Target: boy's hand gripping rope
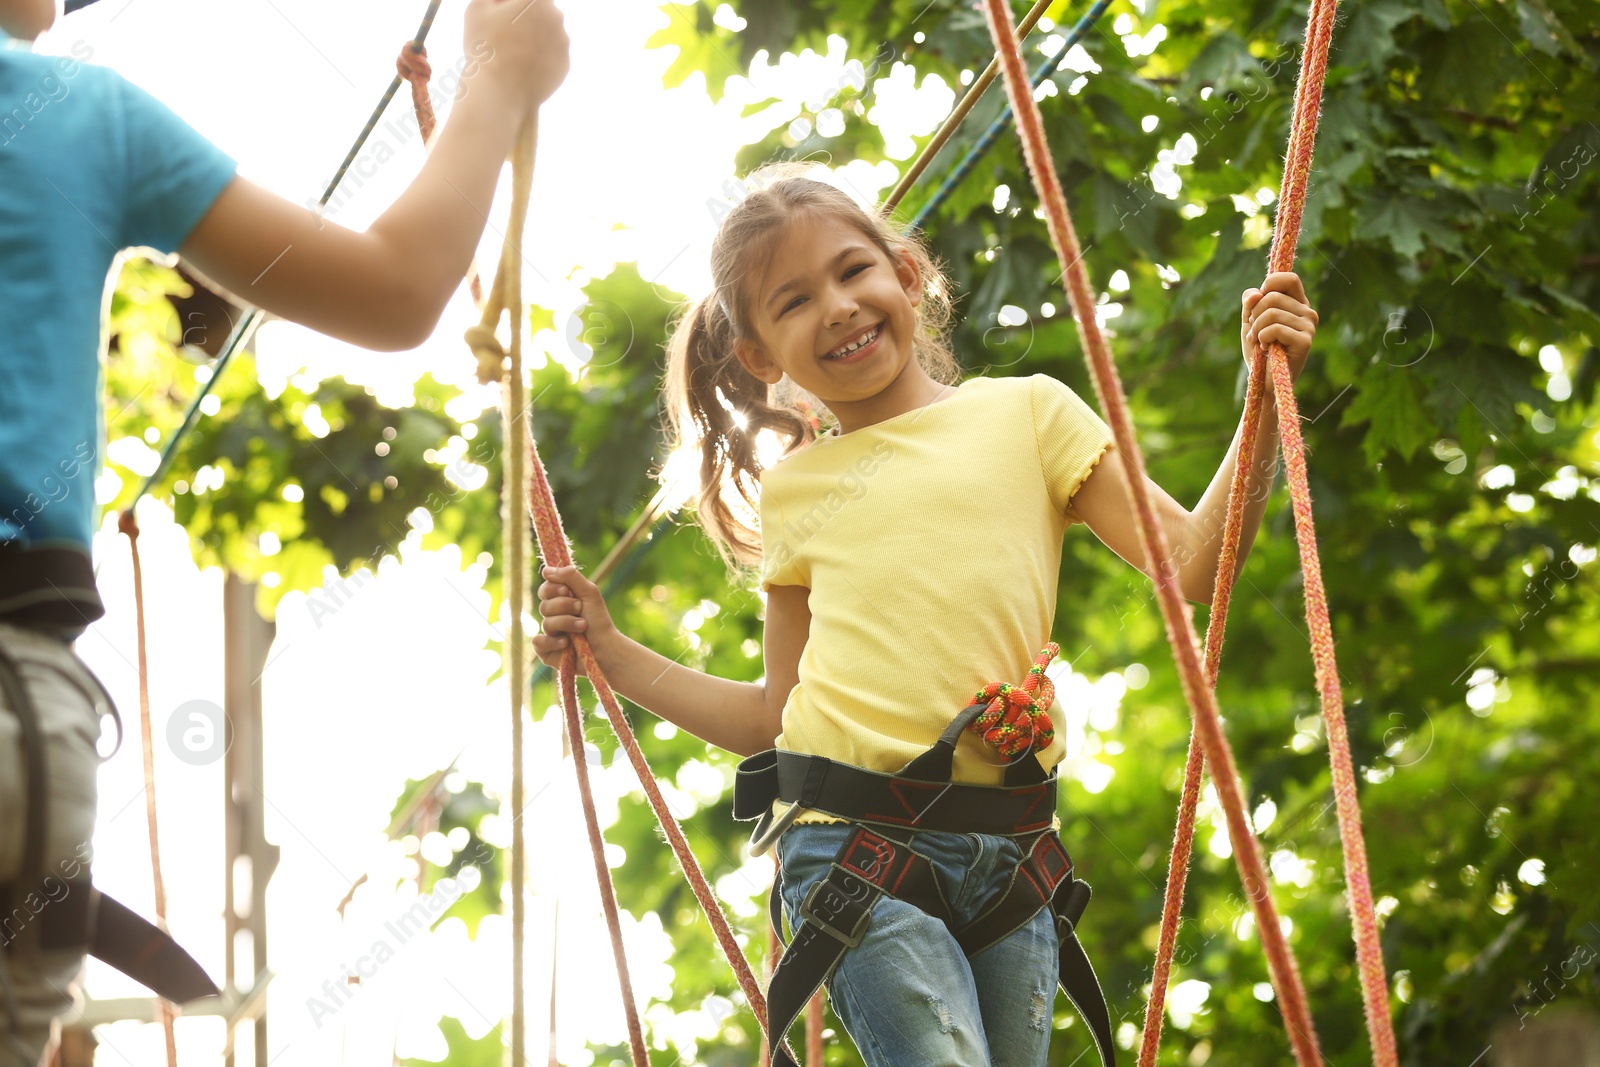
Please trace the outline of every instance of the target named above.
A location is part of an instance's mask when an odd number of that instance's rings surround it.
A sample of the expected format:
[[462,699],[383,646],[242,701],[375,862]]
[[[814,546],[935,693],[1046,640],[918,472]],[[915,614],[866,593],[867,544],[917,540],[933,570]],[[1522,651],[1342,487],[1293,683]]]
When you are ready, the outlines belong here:
[[[1261,366],[1269,361],[1282,415],[1282,432],[1307,589],[1307,611],[1330,748],[1348,886],[1369,1031],[1376,1061],[1384,1067],[1397,1063],[1360,824],[1325,597],[1317,559],[1298,418],[1285,351],[1275,343],[1265,355],[1258,349],[1253,362],[1252,390],[1258,392]],[[1195,732],[1211,765],[1246,891],[1251,899],[1295,1055],[1303,1066],[1322,1062],[1297,970],[1277,923],[1258,844],[1246,819],[1238,775],[1196,647],[1196,637],[1170,568],[1157,567],[1155,584],[1188,700],[1195,713]],[[1021,60],[1010,40],[1010,14],[1001,0],[985,0],[992,35],[1006,57],[1005,73],[1029,168],[1046,212],[1052,240],[1066,269],[1067,289],[1095,385],[1122,455],[1147,560],[1168,560],[1164,534],[1155,519],[1144,483],[1144,470],[1115,368],[1093,313],[1093,298],[1059,181],[1052,167],[1037,105],[1027,91]],[[1336,0],[1313,0],[1286,179],[1296,179],[1298,192],[1283,199],[1273,259],[1291,262],[1304,195]],[[1230,522],[1236,526],[1243,502],[1239,487],[1249,471],[1240,463],[1230,500]],[[1213,679],[1221,640],[1208,642],[1209,678]],[[1231,583],[1237,536],[1232,551],[1225,551],[1226,579]],[[1262,403],[1258,395],[1246,407],[1258,421]],[[1141,1060],[1154,1051],[1148,1025]],[[1254,441],[1253,423],[1245,436]]]

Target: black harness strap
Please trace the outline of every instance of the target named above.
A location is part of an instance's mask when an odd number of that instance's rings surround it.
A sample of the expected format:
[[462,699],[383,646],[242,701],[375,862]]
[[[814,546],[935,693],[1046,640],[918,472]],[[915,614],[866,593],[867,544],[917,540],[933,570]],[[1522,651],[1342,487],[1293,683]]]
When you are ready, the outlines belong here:
[[1023,859],[1012,871],[1009,884],[982,913],[956,935],[963,952],[970,958],[1002,940],[1017,928],[1016,915],[1023,912],[1030,916],[1043,907],[1051,905],[1058,886],[1065,880],[1070,881],[1072,862],[1054,833],[1041,833],[1025,846]]
[[1015,870],[1008,888],[984,912],[955,935],[968,958],[1001,941],[1021,925],[1015,917],[1022,913],[1028,921],[1043,906],[1051,907],[1059,940],[1058,982],[1094,1038],[1103,1064],[1109,1067],[1116,1062],[1109,1011],[1100,982],[1075,932],[1092,894],[1086,881],[1072,877],[1072,862],[1054,831],[1038,835]]
[[[800,909],[801,923],[779,960],[768,991],[768,1040],[774,1067],[799,1067],[783,1038],[817,989],[827,982],[847,952],[861,943],[877,898],[888,893],[944,921],[969,959],[1030,922],[1044,906],[1051,908],[1060,942],[1058,982],[1094,1037],[1103,1067],[1116,1065],[1109,1011],[1100,983],[1075,932],[1091,895],[1088,884],[1073,877],[1073,863],[1052,827],[1057,781],[1029,754],[1009,765],[1001,787],[950,782],[956,740],[984,706],[974,705],[962,710],[933,746],[892,776],[818,757],[778,750],[755,754],[740,763],[734,798],[734,818],[757,822],[751,851],[763,851],[801,810],[812,810],[849,820],[855,827],[824,877],[808,891]],[[1024,853],[1007,886],[973,921],[958,929],[929,860],[914,848],[915,833],[931,830],[1013,837]],[[770,918],[782,939],[781,869],[769,898]],[[771,810],[778,799],[791,804],[788,814],[775,822]]]
[[[954,919],[930,860],[910,844],[910,834],[879,833],[858,825],[833,861],[828,874],[810,888],[800,906],[801,925],[784,951],[768,989],[768,1034],[774,1067],[799,1067],[781,1040],[818,988],[828,980],[848,950],[859,945],[870,922],[871,907],[885,893],[911,903],[948,924]],[[781,871],[770,899],[781,900]],[[775,927],[782,931],[780,903]]]
[[[70,880],[47,872],[45,854],[48,826],[46,751],[38,711],[16,661],[0,646],[0,693],[19,721],[27,783],[22,864],[15,880],[0,884],[0,954],[31,923],[36,923],[39,948],[50,950],[76,949],[89,952],[176,1004],[221,993],[202,969],[169,935],[94,887],[87,872]],[[122,738],[122,723],[98,678],[94,679],[117,721],[119,749]],[[24,922],[14,922],[20,910]]]

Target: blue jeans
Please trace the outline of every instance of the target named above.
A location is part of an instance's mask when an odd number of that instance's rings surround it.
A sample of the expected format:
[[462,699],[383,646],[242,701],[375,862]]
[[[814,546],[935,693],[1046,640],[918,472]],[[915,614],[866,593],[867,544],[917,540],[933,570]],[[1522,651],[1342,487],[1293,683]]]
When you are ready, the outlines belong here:
[[[912,904],[884,894],[875,903],[862,944],[846,953],[827,985],[832,1005],[869,1067],[1041,1067],[1047,1062],[1058,970],[1059,942],[1048,907],[1000,942],[968,959],[943,922]],[[958,925],[970,922],[1008,883],[1021,852],[1015,842],[1005,837],[928,831],[915,836],[913,847],[930,858]],[[822,879],[853,828],[845,824],[796,824],[783,833],[776,844],[782,871],[782,901],[792,930],[800,924],[799,906],[811,886]]]

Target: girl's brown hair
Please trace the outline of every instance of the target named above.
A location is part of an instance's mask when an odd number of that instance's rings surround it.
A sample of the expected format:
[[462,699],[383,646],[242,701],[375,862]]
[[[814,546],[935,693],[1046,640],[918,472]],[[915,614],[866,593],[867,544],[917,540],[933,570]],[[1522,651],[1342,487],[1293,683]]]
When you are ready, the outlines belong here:
[[760,530],[735,515],[723,494],[729,482],[757,515],[760,470],[755,441],[761,429],[773,429],[784,442],[784,456],[812,443],[819,430],[808,415],[831,418],[823,403],[786,376],[771,387],[746,371],[734,354],[735,339],[751,336],[747,280],[757,273],[752,269],[790,221],[803,214],[832,216],[857,228],[894,262],[906,255],[918,266],[923,286],[914,351],[928,376],[946,385],[958,382],[961,370],[947,343],[951,306],[947,279],[927,248],[916,237],[901,234],[880,211],[866,211],[842,189],[804,176],[813,166],[804,162],[766,165],[745,178],[746,195],[723,220],[710,252],[714,291],[689,307],[670,336],[664,389],[672,432],[672,450],[698,444],[701,457],[697,518],[726,562],[734,570],[758,565],[762,554]]

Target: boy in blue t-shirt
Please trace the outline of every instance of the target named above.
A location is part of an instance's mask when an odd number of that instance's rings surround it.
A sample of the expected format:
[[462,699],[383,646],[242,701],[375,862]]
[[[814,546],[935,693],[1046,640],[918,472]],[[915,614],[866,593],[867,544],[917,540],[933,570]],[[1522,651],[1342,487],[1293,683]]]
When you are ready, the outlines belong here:
[[86,50],[64,58],[35,55],[28,44],[61,16],[61,0],[0,0],[0,1063],[37,1064],[50,1050],[55,1017],[71,1005],[67,993],[82,967],[86,933],[62,948],[51,934],[84,895],[94,818],[98,685],[72,650],[71,641],[102,612],[89,555],[97,509],[93,492],[104,436],[100,388],[108,283],[122,250],[143,246],[180,255],[189,269],[239,301],[372,350],[413,348],[429,335],[465,272],[484,227],[502,164],[523,121],[559,86],[567,70],[567,39],[554,0],[470,0],[464,18],[469,64],[455,105],[415,181],[365,233],[347,229],[237,176],[235,162],[162,104],[109,69],[85,64]]

